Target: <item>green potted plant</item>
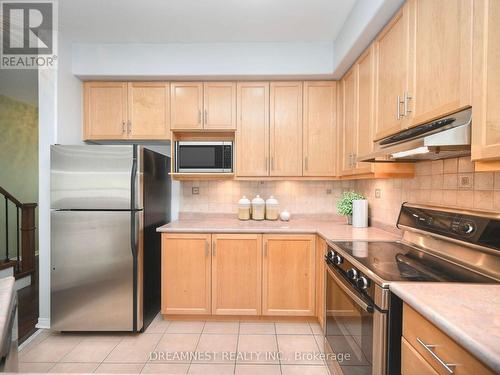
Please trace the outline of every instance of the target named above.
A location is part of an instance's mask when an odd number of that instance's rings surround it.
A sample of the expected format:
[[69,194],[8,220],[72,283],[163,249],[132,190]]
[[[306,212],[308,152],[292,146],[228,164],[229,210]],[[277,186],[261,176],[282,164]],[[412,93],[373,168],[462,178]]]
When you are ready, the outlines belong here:
[[362,195],[353,191],[347,191],[343,193],[341,197],[337,203],[337,214],[347,217],[347,222],[350,226],[352,223],[352,215],[353,201],[356,200],[364,199],[366,198]]

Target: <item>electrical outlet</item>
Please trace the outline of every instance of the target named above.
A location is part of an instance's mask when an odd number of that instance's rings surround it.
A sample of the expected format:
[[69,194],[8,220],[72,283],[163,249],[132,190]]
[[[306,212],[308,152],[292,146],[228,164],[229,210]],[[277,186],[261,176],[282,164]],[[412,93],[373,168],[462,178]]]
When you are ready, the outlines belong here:
[[332,193],[332,189],[328,189],[330,188],[326,189],[326,193],[327,195],[331,195]]
[[458,180],[459,188],[464,189],[472,188],[472,176],[467,174],[463,174],[465,175],[460,175],[458,176]]
[[379,199],[380,197],[381,199],[381,189],[375,189],[375,198]]
[[198,195],[199,193],[199,187],[192,187],[192,195]]

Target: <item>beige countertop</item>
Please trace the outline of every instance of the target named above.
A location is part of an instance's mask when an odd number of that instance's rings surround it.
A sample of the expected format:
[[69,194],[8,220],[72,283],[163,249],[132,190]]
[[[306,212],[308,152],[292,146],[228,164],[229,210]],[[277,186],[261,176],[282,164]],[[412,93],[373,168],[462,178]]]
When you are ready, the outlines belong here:
[[346,223],[342,218],[334,217],[327,217],[320,215],[312,215],[293,218],[289,222],[279,221],[240,221],[235,217],[221,214],[219,215],[202,214],[195,217],[186,217],[163,226],[157,228],[157,232],[178,233],[260,233],[293,234],[318,234],[326,240],[356,240],[389,241],[399,239],[399,235],[375,227],[361,228],[354,228]]
[[390,285],[390,290],[471,353],[497,373],[500,373],[500,285],[487,284],[429,283],[422,287],[422,283],[412,282],[397,282]]

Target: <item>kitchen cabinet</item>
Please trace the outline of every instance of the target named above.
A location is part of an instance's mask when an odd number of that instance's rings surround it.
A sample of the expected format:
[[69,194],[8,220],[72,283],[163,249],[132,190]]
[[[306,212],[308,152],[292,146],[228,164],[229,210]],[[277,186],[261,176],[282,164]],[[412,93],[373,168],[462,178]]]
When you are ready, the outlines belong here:
[[[452,373],[457,375],[476,374],[493,374],[493,372],[483,364],[475,357],[412,308],[404,302],[403,307],[403,326],[402,349],[402,374],[412,374],[416,373],[429,374],[447,374]],[[449,366],[453,372],[446,369],[443,363],[456,364],[456,366]],[[412,369],[410,365],[416,366]],[[435,372],[428,368],[431,367]],[[422,372],[416,370],[422,369]],[[439,359],[443,362],[439,363]]]
[[261,307],[262,253],[262,235],[256,234],[212,234],[212,313],[216,315],[261,315]]
[[342,159],[342,166],[341,175],[350,175],[354,174],[355,162],[354,163],[357,122],[357,88],[358,84],[357,80],[358,76],[357,71],[357,67],[355,64],[345,75],[342,80],[343,104],[343,108],[342,112],[343,116],[342,123],[342,143],[341,145],[342,151],[341,155]]
[[256,176],[269,176],[269,82],[240,82],[237,86],[237,118],[236,151],[237,155],[236,162],[236,172],[238,176],[243,176],[247,177]]
[[217,130],[232,129],[232,130],[236,129],[236,84],[233,82],[205,82],[203,86],[204,94],[204,124],[203,128],[208,130],[213,129]]
[[500,22],[500,2],[495,0],[476,0],[474,4],[474,13],[473,32],[474,36],[473,65],[474,75],[472,145],[472,160],[476,161],[476,170],[500,170],[500,107],[497,102],[500,95]]
[[407,91],[403,94],[403,115],[408,118],[407,126],[417,125],[458,111],[471,105],[472,95],[472,19],[473,15],[472,0],[449,0],[445,1],[423,0],[409,0],[412,74]]
[[410,49],[409,26],[410,15],[409,14],[409,3],[405,3],[381,32],[374,42],[374,46],[376,55],[376,75],[375,140],[377,140],[402,130],[406,125],[403,105],[405,92],[407,92],[410,75]]
[[102,140],[127,139],[127,83],[123,82],[85,82],[83,86],[84,94],[84,140]]
[[262,293],[262,315],[279,315],[314,316],[316,312],[315,307],[315,236],[311,235],[264,235],[263,239],[264,245]]
[[169,83],[157,82],[130,82],[128,86],[128,131],[129,139],[145,139],[164,140],[170,138],[170,87]]
[[304,82],[303,127],[303,176],[334,176],[336,171],[335,168],[335,158],[337,141],[336,136],[336,94],[337,86],[336,82],[331,81]]
[[271,82],[270,87],[270,153],[271,157],[270,176],[302,176],[302,82]]
[[192,234],[162,233],[162,278],[161,283],[162,287],[161,308],[162,314],[211,314],[211,234]]
[[171,82],[171,130],[184,130],[203,129],[203,120],[202,116],[203,106],[203,83],[191,82]]
[[170,121],[169,84],[162,82],[84,82],[84,140],[125,140],[130,139],[141,140],[164,140],[170,138]]
[[322,238],[318,236],[316,239],[316,314],[318,321],[320,325],[324,330],[325,327],[325,261],[325,257],[327,250],[327,245],[326,241]]

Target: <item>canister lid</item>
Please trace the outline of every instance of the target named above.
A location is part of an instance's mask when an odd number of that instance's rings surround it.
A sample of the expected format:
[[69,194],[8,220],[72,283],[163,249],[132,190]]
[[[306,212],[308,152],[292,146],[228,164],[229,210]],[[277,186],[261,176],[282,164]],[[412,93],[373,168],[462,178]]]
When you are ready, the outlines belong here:
[[255,205],[264,205],[265,203],[265,201],[259,196],[261,195],[256,195],[256,197],[252,200],[252,204]]
[[244,196],[238,201],[238,205],[241,206],[250,206],[251,202],[246,196]]
[[269,206],[275,205],[279,205],[279,203],[277,199],[273,196],[269,196],[271,197],[266,200],[266,205],[271,205]]

